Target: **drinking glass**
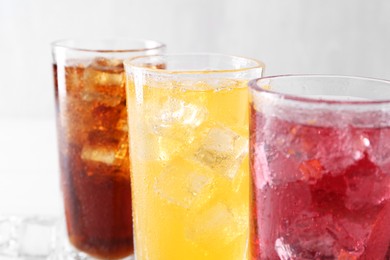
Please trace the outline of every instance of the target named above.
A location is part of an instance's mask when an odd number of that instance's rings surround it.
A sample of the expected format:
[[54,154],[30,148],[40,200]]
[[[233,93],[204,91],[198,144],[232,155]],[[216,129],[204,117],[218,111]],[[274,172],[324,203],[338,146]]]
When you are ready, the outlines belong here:
[[161,53],[164,49],[164,45],[155,41],[124,39],[103,39],[101,40],[68,40],[58,41],[52,44],[56,110],[61,177],[61,186],[63,195],[68,236],[71,244],[79,250],[91,256],[103,259],[120,259],[133,254],[133,239],[128,144],[128,132],[125,91],[125,78],[123,66],[123,59],[139,55],[149,55]]
[[[248,234],[248,198],[249,194],[248,157],[248,79],[262,76],[263,64],[255,60],[219,54],[194,54],[175,54],[140,57],[124,61],[127,78],[127,94],[128,116],[132,123],[129,127],[129,134],[132,175],[133,211],[136,244],[135,253],[137,259],[245,259]],[[164,69],[148,68],[152,65]]]
[[389,259],[390,255],[390,81],[345,76],[293,75],[285,76],[267,77],[250,82],[250,135],[251,215],[250,228],[251,246],[251,259]]

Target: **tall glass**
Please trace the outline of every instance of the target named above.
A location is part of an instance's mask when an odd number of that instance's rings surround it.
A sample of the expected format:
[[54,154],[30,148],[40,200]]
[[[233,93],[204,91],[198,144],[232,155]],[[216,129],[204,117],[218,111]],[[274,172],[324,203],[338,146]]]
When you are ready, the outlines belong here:
[[92,256],[103,259],[117,259],[133,255],[133,240],[130,181],[128,150],[128,133],[125,91],[125,78],[122,59],[140,55],[158,54],[164,49],[164,45],[155,41],[118,39],[116,40],[71,40],[59,41],[52,44],[53,60],[53,69],[55,81],[55,94],[62,189],[64,200],[67,229],[71,244],[78,249]]
[[[132,123],[129,128],[130,140],[130,152],[132,160],[132,185],[136,254],[137,260],[152,259],[245,259],[248,233],[248,198],[249,194],[248,165],[248,92],[247,83],[248,79],[261,76],[264,65],[258,61],[232,56],[213,54],[174,54],[158,56],[142,57],[125,61],[125,69],[128,77],[127,88],[128,116]],[[151,64],[165,64],[165,70],[146,68]]]
[[250,121],[250,168],[252,180],[251,189],[251,259],[390,259],[390,81],[340,76],[279,76],[250,81],[251,116]]

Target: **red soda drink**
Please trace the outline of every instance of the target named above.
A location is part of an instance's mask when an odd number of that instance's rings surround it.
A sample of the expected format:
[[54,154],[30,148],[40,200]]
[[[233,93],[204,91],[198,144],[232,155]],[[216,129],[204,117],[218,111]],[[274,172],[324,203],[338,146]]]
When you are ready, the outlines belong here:
[[[371,95],[370,100],[359,100],[368,94],[358,88],[362,85],[368,91],[377,91],[382,94],[390,91],[390,83],[360,78],[332,77],[301,77],[285,77],[265,79],[251,82],[250,152],[251,188],[251,259],[341,259],[346,260],[369,259],[390,259],[390,101],[382,100]],[[308,98],[297,95],[304,87],[307,95],[326,95],[322,98],[316,97]],[[347,89],[343,93],[338,86],[343,86]],[[346,95],[356,97],[350,100]],[[335,94],[343,96],[334,98]]]

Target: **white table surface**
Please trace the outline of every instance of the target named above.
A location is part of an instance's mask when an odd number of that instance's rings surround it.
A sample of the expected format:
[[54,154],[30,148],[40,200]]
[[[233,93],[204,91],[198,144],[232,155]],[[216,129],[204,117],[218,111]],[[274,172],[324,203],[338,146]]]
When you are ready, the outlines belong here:
[[57,151],[55,119],[8,119],[0,118],[0,214],[27,215],[61,215],[62,208],[59,184],[58,155]]

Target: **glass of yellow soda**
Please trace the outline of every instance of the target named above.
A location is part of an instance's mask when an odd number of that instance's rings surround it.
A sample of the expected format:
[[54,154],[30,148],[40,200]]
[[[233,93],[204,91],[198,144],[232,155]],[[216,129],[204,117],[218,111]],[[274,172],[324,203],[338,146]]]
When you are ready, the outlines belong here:
[[135,255],[138,260],[151,259],[166,260],[183,259],[247,259],[249,209],[248,152],[248,80],[262,76],[264,66],[262,62],[252,59],[219,54],[195,54],[171,54],[133,58],[124,62],[127,79],[126,87],[128,116],[130,121],[129,132],[131,167],[134,234],[135,238]]

